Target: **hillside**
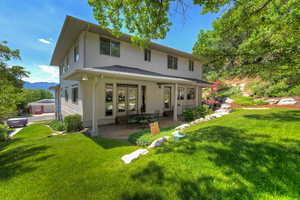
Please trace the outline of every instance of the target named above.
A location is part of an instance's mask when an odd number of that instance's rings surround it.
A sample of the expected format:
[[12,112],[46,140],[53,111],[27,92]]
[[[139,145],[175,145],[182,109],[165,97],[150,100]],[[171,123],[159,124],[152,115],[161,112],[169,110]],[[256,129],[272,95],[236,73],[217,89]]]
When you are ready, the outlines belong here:
[[51,82],[34,82],[36,83],[26,82],[25,80],[23,87],[27,89],[34,89],[34,90],[38,89],[42,89],[47,90],[51,92],[52,92],[54,91],[50,91],[49,88],[50,87],[57,85],[59,83]]

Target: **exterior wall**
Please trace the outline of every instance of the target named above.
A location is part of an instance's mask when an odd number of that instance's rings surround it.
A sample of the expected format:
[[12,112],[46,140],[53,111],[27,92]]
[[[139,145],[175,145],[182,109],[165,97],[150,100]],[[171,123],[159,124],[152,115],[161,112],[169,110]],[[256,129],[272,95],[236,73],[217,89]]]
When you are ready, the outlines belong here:
[[198,62],[194,61],[194,71],[189,71],[189,59],[181,57],[175,55],[178,59],[178,70],[168,69],[167,64],[167,53],[160,52],[155,50],[151,50],[151,62],[144,61],[144,51],[141,49],[129,43],[124,42],[120,40],[120,57],[116,57],[104,55],[100,55],[100,35],[93,33],[87,33],[86,40],[86,66],[89,67],[110,66],[113,65],[120,65],[139,68],[168,75],[199,79],[203,78],[202,77],[202,65]]

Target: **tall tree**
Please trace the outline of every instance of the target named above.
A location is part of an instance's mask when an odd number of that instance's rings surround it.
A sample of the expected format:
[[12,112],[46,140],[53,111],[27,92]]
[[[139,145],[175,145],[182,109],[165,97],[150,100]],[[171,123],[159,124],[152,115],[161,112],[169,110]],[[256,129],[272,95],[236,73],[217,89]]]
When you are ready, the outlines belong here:
[[22,78],[24,77],[28,77],[29,72],[26,72],[24,68],[20,66],[8,66],[7,62],[13,59],[20,59],[19,50],[13,50],[8,47],[6,42],[1,42],[0,45],[0,119],[7,117],[16,112],[17,106],[23,99],[22,90],[23,83]]

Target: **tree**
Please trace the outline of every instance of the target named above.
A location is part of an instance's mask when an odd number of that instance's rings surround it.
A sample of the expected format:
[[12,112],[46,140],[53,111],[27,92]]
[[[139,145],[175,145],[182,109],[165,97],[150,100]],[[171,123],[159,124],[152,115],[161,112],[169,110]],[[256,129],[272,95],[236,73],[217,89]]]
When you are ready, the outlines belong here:
[[7,46],[7,42],[1,42],[0,45],[0,119],[7,117],[15,113],[18,105],[23,100],[22,89],[23,84],[22,77],[28,77],[29,73],[25,71],[23,67],[19,66],[8,66],[7,62],[13,59],[20,59],[19,50],[12,50]]

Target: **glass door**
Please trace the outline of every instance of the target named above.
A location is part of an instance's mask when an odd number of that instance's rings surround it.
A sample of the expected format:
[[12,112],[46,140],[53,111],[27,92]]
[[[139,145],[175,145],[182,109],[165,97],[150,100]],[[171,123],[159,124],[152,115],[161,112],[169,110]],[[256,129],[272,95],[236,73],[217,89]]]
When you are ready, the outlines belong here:
[[136,114],[137,112],[137,108],[138,88],[134,86],[129,86],[128,89],[128,106],[127,104],[128,110],[128,114]]
[[133,85],[121,85],[123,86],[118,86],[117,93],[118,97],[117,98],[117,106],[118,116],[121,116],[131,114],[136,114],[138,109],[137,110],[138,104],[137,106],[138,94],[138,90],[137,86]]
[[168,111],[172,110],[171,109],[171,87],[169,86],[165,86],[164,89],[164,101],[163,99],[164,103],[164,109]]
[[125,87],[118,87],[117,92],[117,110],[118,116],[126,115],[127,105],[126,106],[127,102],[127,88]]

